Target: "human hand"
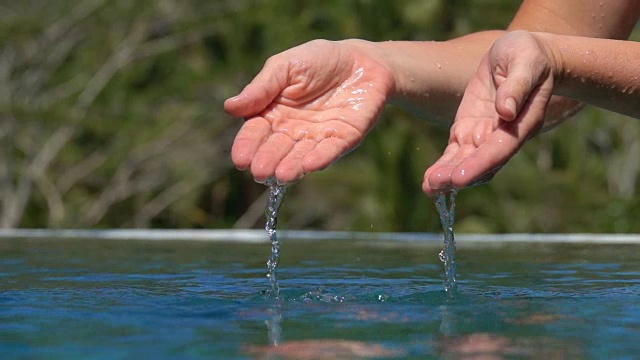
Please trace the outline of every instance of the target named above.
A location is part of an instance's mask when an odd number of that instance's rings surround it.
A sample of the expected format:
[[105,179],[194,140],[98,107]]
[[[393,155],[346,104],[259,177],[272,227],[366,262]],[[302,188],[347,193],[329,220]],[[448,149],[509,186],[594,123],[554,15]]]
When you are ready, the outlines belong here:
[[238,95],[227,100],[223,106],[230,115],[247,119],[235,138],[232,150],[232,160],[238,169],[249,169],[256,181],[262,182],[275,176],[279,182],[287,183],[300,179],[307,173],[323,169],[359,144],[375,123],[395,85],[391,72],[373,52],[366,48],[364,41],[352,40],[337,42],[316,40],[282,52],[270,58],[256,77]]
[[482,60],[476,73],[470,81],[466,89],[450,132],[449,143],[440,159],[424,172],[423,191],[432,196],[444,190],[454,188],[459,189],[489,180],[520,148],[527,140],[538,133],[543,126],[546,110],[553,91],[556,61],[552,53],[534,34],[523,31],[513,31],[497,40]]

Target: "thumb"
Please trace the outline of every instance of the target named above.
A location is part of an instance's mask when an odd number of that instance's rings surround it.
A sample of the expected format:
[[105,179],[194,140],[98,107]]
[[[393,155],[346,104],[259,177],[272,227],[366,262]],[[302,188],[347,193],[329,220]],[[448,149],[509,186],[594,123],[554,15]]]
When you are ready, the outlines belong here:
[[265,109],[278,95],[287,85],[288,67],[288,61],[273,57],[267,61],[262,69],[248,85],[237,95],[226,100],[224,104],[224,108],[227,113],[235,117],[247,118],[256,115]]
[[515,63],[509,67],[509,72],[506,79],[498,88],[496,92],[496,101],[495,105],[497,113],[503,120],[512,121],[516,118],[522,106],[527,100],[532,92],[539,84],[542,80],[541,74],[537,73],[532,73],[530,67]]
[[506,77],[499,85],[496,91],[495,106],[497,113],[503,120],[512,121],[516,118],[521,109],[531,94],[545,79],[548,75],[548,67],[544,65],[544,59],[534,56],[530,56],[520,53],[509,58],[507,64],[496,64],[492,68],[497,70],[506,67]]

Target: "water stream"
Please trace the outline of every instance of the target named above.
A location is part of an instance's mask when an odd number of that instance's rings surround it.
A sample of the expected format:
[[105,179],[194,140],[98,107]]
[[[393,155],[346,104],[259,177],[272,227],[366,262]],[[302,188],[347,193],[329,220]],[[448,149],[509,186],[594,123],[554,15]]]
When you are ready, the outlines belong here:
[[453,225],[455,221],[455,197],[458,191],[454,189],[449,191],[440,193],[435,200],[436,207],[439,214],[441,223],[444,233],[444,247],[439,256],[444,265],[445,274],[444,281],[444,287],[449,296],[453,297],[455,293],[457,285],[456,280],[456,249],[453,231]]
[[[454,296],[457,287],[456,278],[456,248],[453,231],[453,227],[455,220],[455,198],[458,190],[450,190],[440,193],[435,199],[435,203],[443,230],[444,236],[444,248],[439,254],[439,258],[443,262],[444,268],[444,289],[450,297]],[[286,193],[287,185],[278,183],[276,179],[272,178],[265,183],[269,188],[269,195],[265,211],[266,222],[265,229],[271,243],[271,256],[267,262],[268,278],[270,282],[270,289],[264,293],[269,297],[278,300],[280,299],[280,289],[277,281],[276,270],[279,263],[280,255],[280,243],[276,232],[279,209]]]
[[272,178],[266,182],[270,192],[265,211],[266,221],[265,229],[266,229],[271,245],[271,255],[267,263],[268,274],[267,275],[271,286],[269,291],[267,291],[267,295],[274,299],[279,299],[280,292],[275,271],[279,262],[280,254],[280,243],[277,237],[276,229],[277,225],[278,212],[286,193],[287,185],[278,183],[276,179]]

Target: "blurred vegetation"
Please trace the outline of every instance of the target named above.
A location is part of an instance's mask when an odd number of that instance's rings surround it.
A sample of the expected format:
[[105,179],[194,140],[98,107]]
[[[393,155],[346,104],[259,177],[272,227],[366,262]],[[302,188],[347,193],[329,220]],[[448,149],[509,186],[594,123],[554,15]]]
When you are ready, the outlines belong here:
[[[103,228],[121,227],[198,228],[262,227],[266,187],[253,182],[249,175],[233,169],[228,152],[241,120],[225,116],[221,102],[240,91],[270,55],[315,38],[340,39],[354,37],[372,40],[443,40],[482,29],[505,28],[519,3],[505,0],[407,0],[393,1],[371,0],[145,0],[26,0],[0,3],[0,227]],[[635,120],[590,107],[564,125],[531,141],[490,183],[462,191],[458,197],[458,232],[640,232],[640,202],[636,192],[640,170],[640,127]],[[325,171],[311,175],[291,187],[283,206],[280,224],[282,228],[381,231],[440,231],[432,200],[421,194],[420,185],[424,169],[435,160],[446,144],[447,129],[438,129],[391,106],[361,147]]]

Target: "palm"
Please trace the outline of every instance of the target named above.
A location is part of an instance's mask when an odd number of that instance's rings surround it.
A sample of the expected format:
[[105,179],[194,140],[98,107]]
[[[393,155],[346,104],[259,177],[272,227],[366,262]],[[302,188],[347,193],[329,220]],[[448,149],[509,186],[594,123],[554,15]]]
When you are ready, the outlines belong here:
[[238,168],[250,168],[255,179],[261,182],[273,176],[284,182],[297,180],[309,172],[322,169],[358,145],[373,126],[394,84],[389,71],[369,56],[344,43],[316,41],[288,51],[270,59],[263,70],[235,101],[224,104],[230,114],[248,118],[236,137],[232,150],[232,157]]

